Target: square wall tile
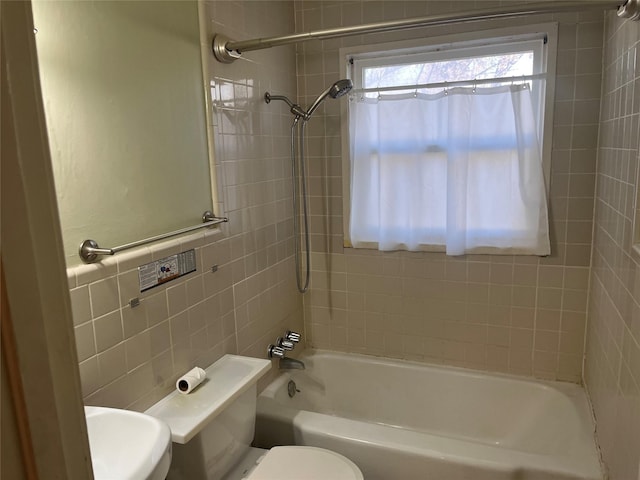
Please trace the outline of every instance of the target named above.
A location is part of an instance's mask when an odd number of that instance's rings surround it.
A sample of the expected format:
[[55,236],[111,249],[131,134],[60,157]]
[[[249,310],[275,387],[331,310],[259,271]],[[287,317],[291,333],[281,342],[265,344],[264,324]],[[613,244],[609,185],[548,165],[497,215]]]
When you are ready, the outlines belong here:
[[92,316],[96,318],[111,312],[120,308],[118,285],[116,277],[110,277],[103,280],[98,281],[89,285],[89,290],[91,302]]

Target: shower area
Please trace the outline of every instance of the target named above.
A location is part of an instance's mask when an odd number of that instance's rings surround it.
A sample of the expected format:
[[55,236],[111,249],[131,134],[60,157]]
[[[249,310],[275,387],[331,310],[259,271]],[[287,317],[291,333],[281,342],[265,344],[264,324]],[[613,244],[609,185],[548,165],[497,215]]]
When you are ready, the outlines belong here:
[[[254,20],[238,30],[226,28],[233,13],[219,4],[211,7],[219,21],[210,34],[224,33],[246,60],[218,66],[220,101],[225,101],[223,87],[230,83],[236,118],[261,116],[259,138],[270,138],[265,144],[277,169],[275,203],[280,230],[296,232],[283,253],[292,255],[286,264],[292,291],[309,289],[302,297],[305,339],[309,347],[475,369],[586,385],[597,421],[599,442],[612,480],[637,479],[640,424],[640,407],[635,394],[640,376],[635,315],[640,309],[635,286],[636,258],[632,247],[638,147],[638,23],[618,18],[611,2],[587,10],[570,7],[519,16],[463,23],[455,20],[427,27],[325,38],[256,51],[241,44],[247,39],[277,37],[295,29],[298,34],[378,22],[398,22],[417,17],[464,15],[483,5],[446,2],[304,2],[296,2],[292,11],[280,4],[284,20],[279,25],[261,24],[267,7],[247,2],[243,11]],[[334,100],[326,88],[346,76],[340,62],[340,49],[414,40],[479,30],[531,24],[555,21],[558,32],[552,151],[548,192],[551,253],[548,257],[477,255],[453,257],[431,252],[390,252],[345,248],[343,218],[343,149],[348,145],[343,123],[351,92]],[[224,139],[222,157],[237,155],[232,148],[246,133],[241,122]],[[296,182],[295,207],[291,178],[301,177],[303,167],[307,182]],[[293,260],[295,251],[300,253],[296,266]],[[565,1],[544,4],[560,7]],[[305,265],[310,265],[308,285]],[[266,91],[272,103],[264,103]],[[302,211],[307,210],[306,228]]]
[[[327,97],[335,99],[346,94],[354,87],[350,79],[342,79],[333,84],[320,94],[306,111],[285,96],[279,95],[272,95],[267,91],[264,96],[266,104],[276,100],[284,101],[290,108],[293,118],[291,128],[290,152],[291,160],[293,220],[294,224],[294,235],[302,237],[300,242],[294,241],[295,254],[296,282],[299,293],[306,293],[309,287],[311,266],[310,261],[309,224],[307,181],[305,150],[305,128],[313,113]],[[301,242],[304,244],[304,260],[302,259]]]

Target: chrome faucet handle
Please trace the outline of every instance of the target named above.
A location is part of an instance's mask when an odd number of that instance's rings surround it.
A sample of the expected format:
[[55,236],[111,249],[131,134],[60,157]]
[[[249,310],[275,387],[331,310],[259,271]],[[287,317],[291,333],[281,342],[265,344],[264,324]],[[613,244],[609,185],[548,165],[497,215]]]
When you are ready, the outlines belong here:
[[283,348],[276,346],[272,345],[268,345],[268,357],[271,358],[277,357],[278,358],[284,358],[285,356],[285,351]]
[[281,337],[278,337],[276,342],[277,346],[285,350],[289,351],[294,349],[295,345],[296,344],[292,341],[288,340]]
[[288,330],[287,330],[284,336],[285,339],[290,341],[294,343],[298,343],[299,342],[301,338],[301,334]]

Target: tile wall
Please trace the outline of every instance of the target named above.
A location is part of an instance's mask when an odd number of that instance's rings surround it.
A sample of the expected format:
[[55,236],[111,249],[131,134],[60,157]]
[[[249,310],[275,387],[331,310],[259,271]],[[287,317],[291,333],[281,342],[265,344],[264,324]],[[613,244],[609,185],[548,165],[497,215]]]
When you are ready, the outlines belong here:
[[[302,300],[296,289],[292,256],[293,247],[288,150],[289,114],[280,105],[266,106],[262,99],[265,89],[295,97],[295,55],[292,46],[254,54],[229,66],[210,60],[209,73],[213,110],[216,170],[221,213],[230,218],[221,231],[211,230],[119,254],[96,265],[85,265],[69,269],[68,274],[84,399],[85,403],[143,410],[171,391],[177,377],[197,364],[205,367],[227,352],[264,358],[267,346],[287,328],[303,331]],[[292,3],[272,1],[243,2],[212,1],[206,3],[208,38],[218,31],[232,38],[244,39],[290,31],[294,22]],[[137,266],[191,248],[196,248],[198,271],[141,294],[138,289]],[[128,301],[137,296],[142,300],[139,306],[131,308]]]
[[[343,248],[342,227],[341,111],[348,100],[326,101],[309,123],[309,157],[313,267],[311,290],[304,298],[306,332],[312,346],[578,382],[581,378],[589,280],[599,106],[600,102],[603,14],[598,11],[590,12],[532,16],[524,20],[443,27],[311,42],[299,46],[297,55],[299,97],[307,104],[334,81],[345,76],[339,65],[338,49],[342,47],[455,33],[470,28],[490,28],[523,23],[559,22],[559,35],[550,198],[552,256],[545,258],[518,256],[481,256],[447,257],[443,254],[397,252],[391,253]],[[501,2],[397,1],[317,1],[295,0],[296,30],[303,31],[493,6]]]
[[640,23],[620,20],[610,12],[605,19],[603,90],[601,107],[593,259],[586,352],[585,381],[595,410],[598,439],[612,480],[635,480],[639,475],[640,443],[640,256],[632,247],[640,242],[638,215],[638,167],[640,160]]

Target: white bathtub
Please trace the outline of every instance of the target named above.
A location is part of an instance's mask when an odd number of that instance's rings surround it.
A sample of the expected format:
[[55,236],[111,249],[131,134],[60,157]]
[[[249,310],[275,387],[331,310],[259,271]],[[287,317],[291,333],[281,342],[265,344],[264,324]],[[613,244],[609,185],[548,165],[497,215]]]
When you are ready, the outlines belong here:
[[[308,369],[285,372],[259,394],[255,445],[264,448],[285,444],[309,445],[327,448],[347,456],[359,466],[367,480],[568,480],[580,479],[599,480],[603,478],[593,437],[594,428],[585,394],[579,385],[529,380],[506,375],[488,374],[462,369],[383,359],[368,356],[309,350],[301,357]],[[287,392],[287,385],[292,378],[300,391],[291,399]]]

